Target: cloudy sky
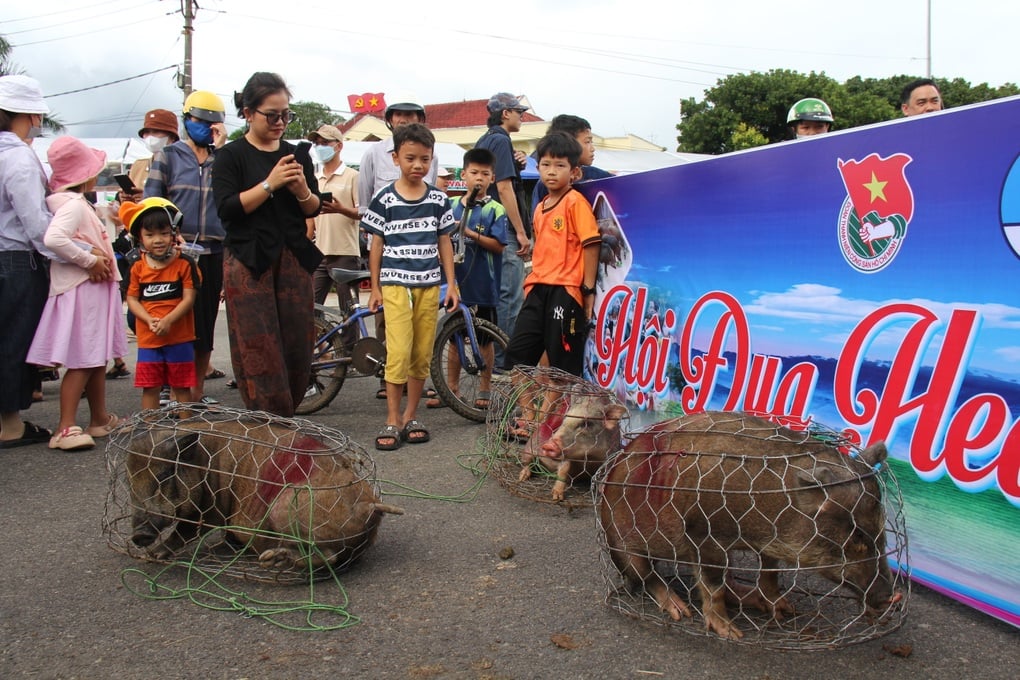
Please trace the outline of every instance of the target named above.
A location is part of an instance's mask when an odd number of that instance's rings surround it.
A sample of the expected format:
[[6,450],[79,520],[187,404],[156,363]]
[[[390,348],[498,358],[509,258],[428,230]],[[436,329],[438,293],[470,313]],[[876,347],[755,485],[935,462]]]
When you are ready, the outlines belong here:
[[[384,92],[389,100],[413,98],[427,104],[482,98],[501,90],[528,95],[536,114],[547,119],[561,112],[588,117],[597,135],[610,136],[632,133],[673,149],[681,98],[702,97],[704,90],[732,73],[782,68],[823,71],[840,81],[854,75],[881,77],[905,73],[926,74],[927,7],[931,4],[932,70],[935,75],[996,84],[1020,81],[1011,47],[1020,17],[1020,3],[986,0],[861,0],[844,6],[803,4],[744,0],[687,0],[673,4],[647,0],[520,0],[511,3],[431,2],[342,3],[322,0],[203,0],[194,25],[194,87],[218,92],[226,102],[255,70],[273,70],[284,76],[297,100],[318,101],[344,114],[349,93]],[[0,12],[0,31],[14,46],[14,61],[44,84],[50,105],[73,134],[84,137],[134,135],[145,110],[160,107],[178,110],[182,99],[173,74],[183,60],[181,0],[52,0],[43,4],[9,3]]]

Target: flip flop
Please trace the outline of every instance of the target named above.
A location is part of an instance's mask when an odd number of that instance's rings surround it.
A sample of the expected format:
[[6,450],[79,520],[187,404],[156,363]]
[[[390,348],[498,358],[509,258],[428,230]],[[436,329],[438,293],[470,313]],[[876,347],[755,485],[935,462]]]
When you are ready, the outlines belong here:
[[394,450],[399,449],[402,444],[402,433],[395,425],[386,425],[375,438],[375,448],[378,450]]
[[111,368],[107,370],[105,375],[107,379],[116,379],[130,375],[130,371],[126,367],[126,365],[123,361],[119,363],[115,363]]
[[28,421],[24,421],[24,430],[23,434],[20,438],[11,440],[0,441],[0,449],[6,449],[13,448],[40,443],[48,442],[53,435],[49,430],[38,426]]
[[474,402],[474,408],[481,410],[486,410],[489,408],[491,401],[491,395],[490,391],[480,390]]
[[120,419],[114,413],[108,413],[108,418],[106,424],[98,426],[91,426],[84,430],[84,433],[94,438],[100,438],[108,436],[112,430],[120,424]]
[[430,439],[430,434],[423,424],[416,419],[412,419],[405,424],[401,434],[404,441],[410,444],[416,444],[428,442]]

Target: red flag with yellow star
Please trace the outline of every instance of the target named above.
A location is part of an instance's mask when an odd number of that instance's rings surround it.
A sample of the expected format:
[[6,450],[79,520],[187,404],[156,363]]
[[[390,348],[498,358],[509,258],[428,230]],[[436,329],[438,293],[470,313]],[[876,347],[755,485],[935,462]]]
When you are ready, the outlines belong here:
[[381,112],[385,110],[386,106],[384,97],[384,93],[364,93],[359,95],[357,94],[348,95],[348,99],[350,111],[356,113],[366,113]]
[[860,161],[853,160],[845,161],[838,159],[838,167],[855,211],[860,219],[874,211],[883,219],[900,214],[906,222],[910,221],[914,207],[912,192],[904,173],[905,166],[913,160],[905,154],[894,154],[886,158],[880,158],[878,154],[872,154]]

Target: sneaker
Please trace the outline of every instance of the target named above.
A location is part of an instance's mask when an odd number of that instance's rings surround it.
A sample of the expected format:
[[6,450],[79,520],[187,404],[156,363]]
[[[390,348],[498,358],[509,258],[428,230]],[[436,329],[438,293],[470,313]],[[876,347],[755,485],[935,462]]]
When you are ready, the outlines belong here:
[[65,451],[74,451],[94,448],[95,442],[93,438],[87,434],[78,426],[68,426],[51,437],[49,443],[49,449],[59,449]]
[[210,405],[215,405],[220,404],[220,401],[210,396],[206,395],[199,400],[201,404]]
[[169,388],[165,388],[160,391],[159,397],[159,404],[161,407],[166,406],[170,403],[171,399],[171,394]]

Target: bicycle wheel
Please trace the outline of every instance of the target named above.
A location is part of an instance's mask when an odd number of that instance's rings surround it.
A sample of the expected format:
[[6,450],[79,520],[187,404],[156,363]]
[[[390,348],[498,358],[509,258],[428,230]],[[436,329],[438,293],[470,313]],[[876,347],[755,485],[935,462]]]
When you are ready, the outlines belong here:
[[[445,320],[435,343],[430,371],[433,384],[443,402],[461,416],[479,422],[485,422],[489,406],[479,404],[477,400],[486,398],[482,393],[484,380],[491,377],[492,352],[484,348],[506,348],[509,338],[498,326],[486,320],[474,318],[473,323],[478,346],[472,347],[467,331],[467,323],[463,314],[459,313]],[[476,360],[480,352],[481,360],[477,366],[472,367]]]
[[295,414],[306,415],[320,410],[331,403],[342,387],[346,376],[347,364],[334,362],[344,357],[345,353],[339,333],[335,333],[326,339],[319,341],[341,321],[327,316],[317,310],[315,316],[315,330],[316,344],[313,350],[312,367],[309,379],[309,386],[304,398],[296,407]]

